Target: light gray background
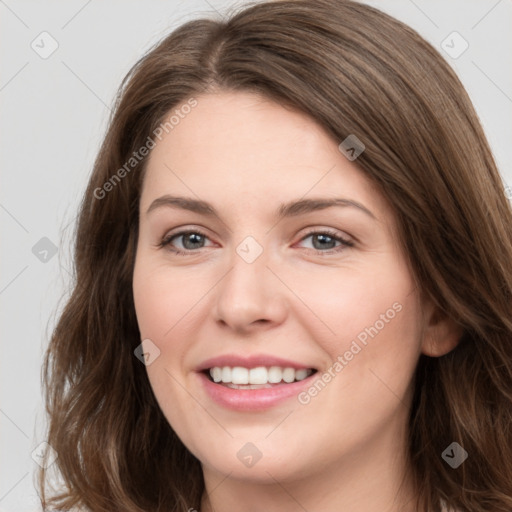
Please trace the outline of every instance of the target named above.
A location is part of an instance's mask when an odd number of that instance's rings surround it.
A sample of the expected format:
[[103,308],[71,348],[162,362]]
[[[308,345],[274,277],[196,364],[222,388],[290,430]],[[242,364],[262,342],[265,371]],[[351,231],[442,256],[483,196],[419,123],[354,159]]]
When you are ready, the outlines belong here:
[[[36,465],[30,454],[43,439],[44,423],[40,384],[40,367],[43,353],[69,281],[71,235],[78,205],[105,129],[114,94],[124,75],[144,51],[178,25],[192,18],[226,12],[226,8],[244,3],[225,0],[158,0],[144,1],[100,0],[42,1],[0,0],[0,28],[1,174],[0,207],[1,238],[0,311],[2,334],[0,425],[0,511],[40,511],[33,482]],[[441,42],[455,30],[469,43],[469,48],[456,60],[444,53],[466,86],[486,131],[505,183],[512,185],[512,68],[510,64],[512,5],[510,0],[373,0],[366,2],[388,12],[413,27],[443,53]],[[46,30],[60,45],[52,55],[43,60],[30,43],[49,49],[49,41],[37,36]],[[45,236],[59,249],[54,257],[33,254],[32,247]]]

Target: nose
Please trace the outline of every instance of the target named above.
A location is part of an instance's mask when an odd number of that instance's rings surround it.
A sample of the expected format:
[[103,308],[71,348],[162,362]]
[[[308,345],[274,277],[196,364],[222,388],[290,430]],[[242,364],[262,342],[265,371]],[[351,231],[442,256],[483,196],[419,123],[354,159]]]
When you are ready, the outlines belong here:
[[220,282],[216,288],[215,304],[213,312],[216,321],[226,327],[226,326],[239,333],[247,333],[256,329],[275,327],[285,320],[288,308],[287,307],[286,288],[268,267],[268,259],[264,250],[261,255],[254,261],[250,263],[246,261],[235,252],[231,262],[231,268]]

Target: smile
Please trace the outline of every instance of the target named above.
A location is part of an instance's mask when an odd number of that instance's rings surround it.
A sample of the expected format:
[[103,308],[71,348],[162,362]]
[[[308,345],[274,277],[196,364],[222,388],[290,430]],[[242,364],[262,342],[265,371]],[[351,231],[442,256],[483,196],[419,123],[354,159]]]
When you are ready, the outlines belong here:
[[282,383],[292,383],[298,381],[302,381],[315,372],[315,370],[303,368],[299,369],[288,367],[273,366],[269,367],[261,366],[253,368],[247,368],[240,366],[231,367],[229,366],[216,366],[208,370],[208,374],[213,382],[223,384],[230,388],[237,389],[259,389]]
[[[295,369],[276,367],[258,367],[250,369],[242,367],[214,367],[196,373],[200,381],[199,383],[206,395],[207,399],[223,408],[233,410],[237,412],[262,412],[286,403],[290,400],[296,399],[298,395],[310,386],[317,373],[315,369]],[[248,384],[238,384],[231,381],[248,380]],[[257,384],[250,383],[250,380],[257,380],[266,382]],[[211,374],[218,378],[220,370],[220,381],[216,382]],[[250,370],[257,370],[251,374],[254,379],[250,379]],[[228,381],[227,383],[222,381],[223,375]],[[281,377],[278,383],[269,381],[276,380]]]

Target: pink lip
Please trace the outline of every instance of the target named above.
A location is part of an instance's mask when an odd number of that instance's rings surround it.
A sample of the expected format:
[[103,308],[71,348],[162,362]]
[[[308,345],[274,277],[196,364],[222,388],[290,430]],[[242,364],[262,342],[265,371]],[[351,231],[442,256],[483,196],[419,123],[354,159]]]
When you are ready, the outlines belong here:
[[209,359],[200,364],[196,370],[199,372],[215,367],[222,367],[227,366],[232,367],[239,366],[244,367],[249,369],[262,366],[269,367],[273,366],[288,367],[296,369],[305,369],[314,368],[308,365],[268,355],[255,355],[244,357],[234,354],[227,354]]
[[[211,381],[204,372],[199,372],[197,375],[208,396],[214,401],[221,406],[239,411],[261,411],[277,405],[282,402],[292,397],[296,397],[302,391],[311,385],[313,379],[317,378],[317,372],[303,380],[288,384],[284,383],[276,384],[272,384],[272,388],[252,389],[254,390],[233,389]],[[231,366],[227,364],[223,366]]]

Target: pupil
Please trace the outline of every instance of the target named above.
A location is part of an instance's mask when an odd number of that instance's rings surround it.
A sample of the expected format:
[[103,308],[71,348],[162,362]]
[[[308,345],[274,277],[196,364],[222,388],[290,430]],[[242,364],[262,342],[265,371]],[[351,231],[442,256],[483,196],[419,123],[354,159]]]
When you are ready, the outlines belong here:
[[[316,240],[326,242],[332,244],[336,243],[335,242],[335,241],[331,236],[322,234],[314,235],[316,236],[312,239],[315,241]],[[320,247],[315,247],[316,249],[329,248],[334,248],[334,245],[328,247],[328,246],[324,244],[322,245],[321,243]],[[315,245],[315,243],[312,244]]]
[[192,245],[196,244],[201,244],[202,240],[202,235],[195,233],[190,233],[184,237],[184,244],[185,248],[190,249],[192,249],[199,248]]

